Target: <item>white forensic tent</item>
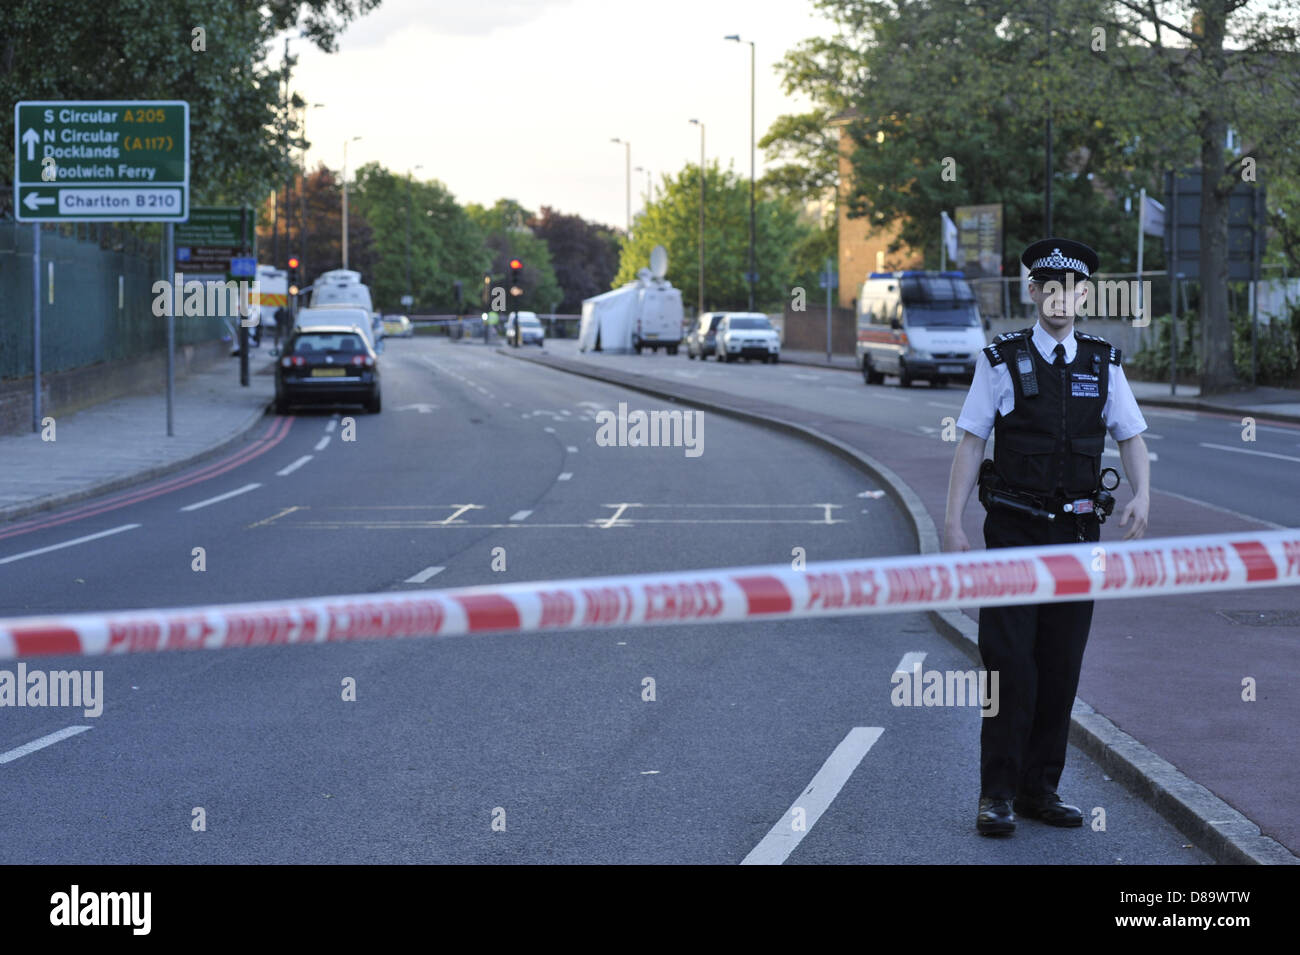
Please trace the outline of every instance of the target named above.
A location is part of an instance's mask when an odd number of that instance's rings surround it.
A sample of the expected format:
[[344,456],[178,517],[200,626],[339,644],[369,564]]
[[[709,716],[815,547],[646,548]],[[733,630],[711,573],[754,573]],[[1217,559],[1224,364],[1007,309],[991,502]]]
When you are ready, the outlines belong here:
[[639,308],[639,301],[642,289],[640,282],[633,282],[583,301],[579,335],[579,347],[581,351],[595,350],[598,346],[601,351],[618,353],[632,351],[632,335]]

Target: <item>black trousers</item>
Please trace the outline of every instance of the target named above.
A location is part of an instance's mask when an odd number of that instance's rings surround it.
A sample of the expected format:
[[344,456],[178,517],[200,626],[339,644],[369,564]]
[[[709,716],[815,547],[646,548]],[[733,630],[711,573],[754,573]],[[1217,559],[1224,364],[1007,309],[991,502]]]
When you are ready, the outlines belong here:
[[[996,798],[1033,797],[1055,792],[1065,763],[1071,714],[1093,610],[1093,601],[982,607],[979,613],[979,648],[985,669],[999,672],[998,715],[981,719],[981,795]],[[1086,541],[1099,541],[1100,526],[1094,516],[1049,521],[995,507],[985,516],[984,531],[986,547],[993,548],[1079,542],[1080,531]]]

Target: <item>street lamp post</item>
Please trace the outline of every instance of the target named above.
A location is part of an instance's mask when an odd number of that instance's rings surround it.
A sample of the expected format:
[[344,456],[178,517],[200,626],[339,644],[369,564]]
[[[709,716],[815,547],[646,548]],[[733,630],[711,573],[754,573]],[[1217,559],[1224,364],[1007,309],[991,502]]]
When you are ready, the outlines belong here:
[[301,265],[300,275],[305,278],[308,273],[308,234],[306,230],[306,218],[305,208],[307,203],[306,192],[306,178],[308,174],[308,162],[309,142],[307,138],[307,120],[312,109],[321,108],[326,104],[320,103],[312,103],[303,105],[302,112],[302,148],[301,152],[302,180],[299,208],[300,218],[300,241],[301,247],[299,254]]
[[413,296],[412,287],[411,262],[411,237],[410,228],[412,172],[423,168],[422,164],[417,164],[408,172],[406,222],[406,295]]
[[705,124],[698,119],[691,119],[690,123],[698,125],[700,129],[700,161],[699,168],[700,184],[698,254],[699,261],[697,318],[704,313],[704,264],[705,260],[704,245],[705,193]]
[[611,142],[617,144],[621,144],[625,146],[625,172],[626,194],[626,228],[629,238],[631,233],[631,187],[630,182],[631,176],[630,143],[619,138],[612,138]]
[[[1044,235],[1048,237],[1053,236],[1053,197],[1052,193],[1053,177],[1053,116],[1050,91],[1044,99],[1047,113],[1045,127],[1045,184],[1044,207]],[[1050,83],[1050,59],[1052,24],[1052,8],[1050,2],[1044,5],[1045,24],[1046,70],[1045,83]]]
[[348,192],[347,169],[347,149],[349,142],[359,141],[362,136],[354,136],[349,140],[345,140],[343,146],[343,154],[342,227],[341,248],[342,256],[342,269],[348,269]]
[[652,183],[652,173],[647,167],[637,166],[634,171],[640,172],[644,172],[646,177],[646,189],[644,195],[644,203],[647,208],[651,201]]
[[751,47],[751,170],[749,229],[749,273],[747,277],[749,284],[749,310],[753,311],[755,307],[756,265],[755,236],[755,57],[755,41],[742,41],[740,35],[729,35],[723,39],[739,42],[747,42]]

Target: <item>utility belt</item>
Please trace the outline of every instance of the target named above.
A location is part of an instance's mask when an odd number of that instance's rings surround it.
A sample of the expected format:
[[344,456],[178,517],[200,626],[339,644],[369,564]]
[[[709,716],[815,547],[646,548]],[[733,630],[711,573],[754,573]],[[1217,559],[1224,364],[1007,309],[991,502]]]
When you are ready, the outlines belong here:
[[1065,518],[1083,518],[1094,515],[1101,524],[1112,514],[1115,501],[1111,493],[1119,484],[1119,473],[1113,468],[1103,468],[1100,474],[1100,486],[1089,494],[1081,497],[1071,498],[1043,495],[1010,487],[997,473],[992,460],[986,458],[981,465],[979,480],[979,500],[986,510],[999,507],[1055,523]]

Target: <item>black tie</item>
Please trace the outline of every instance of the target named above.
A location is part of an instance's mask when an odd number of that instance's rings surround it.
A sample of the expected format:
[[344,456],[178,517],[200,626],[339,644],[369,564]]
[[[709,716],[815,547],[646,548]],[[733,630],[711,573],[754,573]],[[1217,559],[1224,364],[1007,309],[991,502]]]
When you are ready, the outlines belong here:
[[1060,368],[1065,366],[1065,349],[1063,344],[1058,343],[1055,347],[1054,352],[1055,358],[1053,364],[1054,367]]

